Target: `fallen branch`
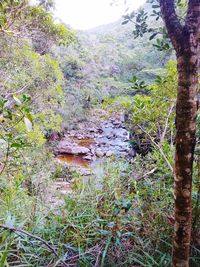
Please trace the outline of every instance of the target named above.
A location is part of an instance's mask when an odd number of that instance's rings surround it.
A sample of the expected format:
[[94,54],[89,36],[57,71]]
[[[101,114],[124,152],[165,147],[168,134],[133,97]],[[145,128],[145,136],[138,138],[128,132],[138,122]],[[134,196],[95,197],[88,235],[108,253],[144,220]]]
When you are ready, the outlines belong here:
[[160,143],[162,144],[164,141],[165,136],[167,131],[169,120],[170,117],[173,111],[175,104],[176,103],[173,103],[170,109],[167,117],[165,123],[165,127],[161,137]]
[[86,251],[82,253],[72,256],[68,258],[66,258],[66,261],[70,262],[68,261],[73,261],[80,258],[80,257],[88,254],[94,251],[95,251],[96,247],[95,245],[94,247],[93,247]]
[[138,181],[154,173],[158,168],[156,166],[155,168],[148,172],[136,179]]
[[139,125],[137,125],[147,136],[148,134],[148,136],[153,144],[158,148],[160,153],[166,162],[168,166],[172,173],[173,175],[174,173],[173,168],[169,161],[168,160],[161,147],[155,142],[150,134],[143,129],[144,128]]
[[0,228],[2,228],[6,230],[8,230],[17,234],[20,233],[21,233],[32,238],[34,238],[34,239],[39,241],[45,245],[59,260],[63,265],[63,266],[68,267],[68,266],[63,260],[59,259],[59,256],[55,248],[46,241],[40,237],[32,234],[24,230],[18,228],[12,227],[5,225],[0,224]]
[[26,90],[29,85],[26,85],[17,91],[10,93],[8,93],[5,97],[6,100],[9,96],[14,96],[12,95],[18,94],[24,91],[25,90]]

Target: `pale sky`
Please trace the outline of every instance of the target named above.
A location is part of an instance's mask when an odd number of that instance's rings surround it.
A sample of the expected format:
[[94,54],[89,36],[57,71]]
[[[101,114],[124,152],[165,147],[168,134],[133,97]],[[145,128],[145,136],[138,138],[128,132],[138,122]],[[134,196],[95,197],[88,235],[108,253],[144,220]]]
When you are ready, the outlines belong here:
[[[84,30],[92,28],[101,25],[113,22],[117,20],[122,17],[125,13],[126,9],[128,6],[130,11],[135,10],[143,4],[146,0],[117,0],[118,5],[110,5],[113,0],[55,0],[56,4],[56,8],[55,15],[59,18],[65,23],[71,26],[72,28],[77,29]],[[124,2],[127,2],[125,6]]]

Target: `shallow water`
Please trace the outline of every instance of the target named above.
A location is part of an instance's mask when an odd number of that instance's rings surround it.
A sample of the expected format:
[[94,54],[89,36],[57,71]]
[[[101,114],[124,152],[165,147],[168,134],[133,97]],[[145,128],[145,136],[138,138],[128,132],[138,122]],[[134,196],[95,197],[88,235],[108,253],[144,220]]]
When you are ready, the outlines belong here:
[[[99,149],[106,154],[107,151],[112,151],[115,156],[119,157],[123,157],[124,152],[129,150],[130,149],[129,138],[129,132],[123,127],[122,123],[119,125],[115,125],[111,122],[107,122],[100,126],[102,127],[101,128],[102,132],[97,134],[94,138],[95,139],[87,138],[82,139],[72,138],[73,142],[74,142],[80,146],[82,146],[94,150]],[[96,164],[94,163],[98,163],[100,159],[97,158],[95,161],[91,161],[84,158],[84,155],[76,155],[66,154],[64,155],[58,155],[57,159],[65,163],[69,166],[78,167],[88,168],[90,167],[93,169]]]
[[64,162],[68,165],[70,166],[74,166],[88,168],[90,166],[90,162],[87,160],[82,157],[84,156],[76,155],[67,154],[65,155],[61,155],[57,156],[57,159],[60,161]]

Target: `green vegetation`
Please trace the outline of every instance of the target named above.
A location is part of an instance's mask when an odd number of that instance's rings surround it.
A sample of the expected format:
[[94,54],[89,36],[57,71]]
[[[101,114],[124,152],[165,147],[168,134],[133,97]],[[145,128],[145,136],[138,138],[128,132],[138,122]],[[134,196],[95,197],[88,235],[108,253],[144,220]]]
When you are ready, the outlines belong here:
[[[9,266],[107,266],[132,266],[157,267],[170,266],[171,243],[174,225],[173,208],[173,176],[175,128],[175,106],[177,82],[176,62],[171,51],[159,51],[142,37],[134,40],[131,31],[131,26],[126,27],[121,25],[121,21],[86,32],[75,33],[64,25],[55,23],[51,11],[52,1],[44,1],[44,5],[30,5],[28,1],[11,1],[0,1],[0,180],[0,267]],[[123,158],[113,156],[100,162],[103,175],[86,177],[55,160],[53,146],[57,146],[57,139],[49,142],[54,134],[67,135],[67,131],[78,128],[81,121],[89,121],[90,112],[98,106],[108,116],[117,112],[124,114],[126,127],[130,133],[130,145],[137,153],[135,157]],[[197,147],[195,157],[193,189],[193,239],[191,245],[191,266],[200,266],[199,228],[200,224],[200,163],[198,147],[200,135],[198,128],[197,135]],[[71,192],[60,197],[62,203],[51,204],[52,189],[59,178],[69,181]]]

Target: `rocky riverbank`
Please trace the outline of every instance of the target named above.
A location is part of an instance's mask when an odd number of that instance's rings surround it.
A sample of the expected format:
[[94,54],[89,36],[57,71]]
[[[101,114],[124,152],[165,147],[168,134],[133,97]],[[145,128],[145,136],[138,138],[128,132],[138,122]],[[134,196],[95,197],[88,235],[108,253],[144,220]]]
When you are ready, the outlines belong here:
[[73,164],[73,157],[74,155],[74,160],[80,158],[87,161],[92,162],[96,161],[99,158],[115,156],[119,157],[126,158],[134,156],[134,152],[131,148],[129,142],[129,132],[125,129],[124,116],[120,113],[112,113],[110,116],[106,111],[97,109],[92,112],[89,121],[80,123],[79,124],[77,129],[66,132],[64,136],[57,146],[55,152],[61,160],[62,156],[61,155],[69,156],[69,164]]

